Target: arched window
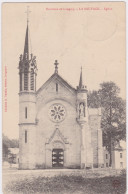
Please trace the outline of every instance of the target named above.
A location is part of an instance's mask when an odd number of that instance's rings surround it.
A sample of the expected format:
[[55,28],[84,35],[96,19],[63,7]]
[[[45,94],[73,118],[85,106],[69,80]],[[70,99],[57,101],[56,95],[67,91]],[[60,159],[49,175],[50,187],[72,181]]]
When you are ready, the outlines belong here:
[[58,92],[58,83],[56,83],[56,92]]
[[27,107],[25,107],[25,117],[27,120]]
[[25,130],[25,143],[27,143],[27,130]]
[[22,91],[22,73],[20,73],[20,91]]
[[30,80],[30,86],[31,90],[34,90],[34,71],[31,67]]
[[120,158],[123,158],[123,154],[121,152],[120,154]]
[[24,76],[24,90],[28,90],[28,73],[27,69],[25,69]]

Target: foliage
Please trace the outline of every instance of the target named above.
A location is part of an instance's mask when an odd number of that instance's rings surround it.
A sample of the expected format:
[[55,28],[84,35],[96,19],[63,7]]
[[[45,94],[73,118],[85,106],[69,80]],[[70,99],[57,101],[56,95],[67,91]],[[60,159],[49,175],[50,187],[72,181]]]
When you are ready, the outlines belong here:
[[3,134],[2,135],[2,141],[4,144],[5,145],[8,147],[13,148],[18,148],[19,146],[19,141],[16,139],[10,139],[6,136]]
[[100,90],[98,91],[89,92],[88,97],[88,99],[89,107],[94,108],[102,107],[102,115],[101,126],[103,130],[103,142],[104,146],[106,146],[110,154],[110,167],[111,165],[111,152],[115,142],[117,141],[124,140],[126,137],[126,105],[125,101],[121,98],[119,96],[120,89],[119,88],[115,83],[110,81],[111,82],[104,82],[100,84]]
[[4,142],[3,144],[3,150],[2,155],[3,153],[3,159],[6,160],[10,151],[9,151],[7,146]]
[[102,105],[101,104],[99,92],[94,90],[94,91],[91,92],[90,90],[88,93],[88,100],[87,98],[88,103],[88,107],[93,108],[98,108]]
[[110,134],[111,136],[111,137],[114,141],[124,139],[126,134],[126,128],[125,124],[126,122],[125,117],[126,113],[125,108],[125,101],[119,97],[118,96],[120,90],[119,89],[114,82],[105,82],[101,84],[101,89],[99,90],[100,94],[102,110],[102,127],[104,131],[104,136],[105,134],[108,139]]
[[8,161],[10,164],[14,163],[12,164],[16,163],[15,160],[15,155],[11,153],[9,153],[8,157]]
[[10,139],[6,136],[3,134],[2,135],[2,143],[3,155],[3,159],[5,159],[5,161],[8,156],[10,152],[8,148],[18,148],[19,146],[19,141],[16,139]]
[[120,173],[121,176],[126,176],[126,169],[122,169]]

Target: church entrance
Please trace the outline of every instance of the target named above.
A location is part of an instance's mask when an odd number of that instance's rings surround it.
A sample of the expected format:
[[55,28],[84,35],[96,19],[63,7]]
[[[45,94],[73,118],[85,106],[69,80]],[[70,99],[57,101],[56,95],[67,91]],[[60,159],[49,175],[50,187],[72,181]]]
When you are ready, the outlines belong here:
[[52,152],[52,167],[58,168],[62,168],[64,165],[64,153],[63,149],[53,149]]

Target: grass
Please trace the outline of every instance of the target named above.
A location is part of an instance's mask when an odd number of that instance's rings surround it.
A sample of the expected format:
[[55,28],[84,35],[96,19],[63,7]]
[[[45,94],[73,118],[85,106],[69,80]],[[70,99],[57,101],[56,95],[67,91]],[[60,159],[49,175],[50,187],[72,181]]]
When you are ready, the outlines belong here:
[[64,194],[74,193],[77,194],[122,194],[126,193],[126,176],[124,175],[117,176],[113,176],[98,178],[87,178],[80,176],[72,175],[66,176],[68,175],[58,175],[60,176],[48,177],[39,176],[37,177],[25,178],[19,181],[19,180],[14,181],[7,185],[5,189],[5,193],[9,193],[10,192],[14,194],[15,193],[21,194],[19,193],[28,194],[36,193],[45,194],[59,194],[57,193]]

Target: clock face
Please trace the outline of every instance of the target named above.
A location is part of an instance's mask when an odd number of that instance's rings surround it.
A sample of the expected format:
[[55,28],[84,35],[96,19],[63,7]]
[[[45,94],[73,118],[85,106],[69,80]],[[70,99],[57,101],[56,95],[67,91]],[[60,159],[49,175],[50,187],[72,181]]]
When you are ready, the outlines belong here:
[[49,115],[51,120],[55,122],[60,122],[64,120],[66,113],[64,106],[60,104],[54,104],[50,107],[49,111]]

